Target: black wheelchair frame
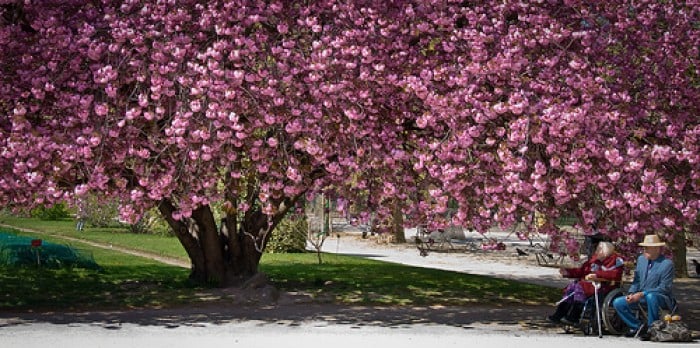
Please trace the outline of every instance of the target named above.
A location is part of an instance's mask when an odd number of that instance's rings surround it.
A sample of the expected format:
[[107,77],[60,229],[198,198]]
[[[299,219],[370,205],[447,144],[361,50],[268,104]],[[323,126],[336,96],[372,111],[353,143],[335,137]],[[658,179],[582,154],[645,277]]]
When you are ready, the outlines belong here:
[[[573,332],[574,329],[580,329],[584,335],[591,335],[598,331],[600,338],[604,329],[607,334],[619,335],[625,331],[626,325],[617,314],[612,304],[613,300],[620,296],[624,296],[623,289],[617,288],[612,290],[604,296],[599,297],[597,307],[595,301],[595,296],[589,297],[584,303],[578,323],[571,325],[565,325],[565,332]],[[597,309],[600,310],[600,316],[598,316]]]

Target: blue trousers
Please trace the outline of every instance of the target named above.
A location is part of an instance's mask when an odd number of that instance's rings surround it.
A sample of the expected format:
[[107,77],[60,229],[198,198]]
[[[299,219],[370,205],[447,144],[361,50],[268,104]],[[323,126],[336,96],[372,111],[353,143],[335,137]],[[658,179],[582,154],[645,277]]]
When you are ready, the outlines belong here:
[[667,296],[656,293],[648,293],[637,303],[627,303],[625,296],[616,297],[613,301],[613,305],[616,310],[619,317],[632,329],[638,329],[642,322],[636,317],[638,316],[632,311],[642,305],[646,305],[647,309],[647,324],[649,327],[652,323],[660,318],[660,309],[670,309],[668,306],[669,300]]

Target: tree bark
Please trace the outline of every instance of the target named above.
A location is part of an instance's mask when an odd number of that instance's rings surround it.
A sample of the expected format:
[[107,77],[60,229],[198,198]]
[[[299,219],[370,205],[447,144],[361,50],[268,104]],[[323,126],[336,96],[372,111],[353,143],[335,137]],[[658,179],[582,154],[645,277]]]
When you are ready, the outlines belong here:
[[404,221],[400,202],[397,198],[393,203],[392,225],[392,230],[394,238],[393,239],[394,243],[406,243],[406,240],[404,230],[404,225],[403,227]]
[[171,201],[167,200],[161,201],[158,207],[162,215],[173,230],[178,239],[185,249],[191,261],[191,272],[189,278],[197,283],[205,283],[220,287],[239,286],[258,273],[258,266],[263,252],[274,229],[286,215],[289,209],[300,196],[284,199],[277,204],[279,211],[270,218],[259,209],[250,209],[239,220],[239,215],[234,211],[230,212],[222,219],[220,229],[217,225],[213,213],[208,205],[202,206],[192,212],[191,217],[178,220],[173,219],[172,215],[177,209]]
[[185,221],[179,221],[172,218],[172,214],[176,210],[172,203],[168,200],[162,200],[158,206],[159,211],[169,225],[180,242],[186,251],[191,261],[191,268],[190,279],[194,281],[202,283],[206,281],[206,273],[198,272],[205,269],[204,256],[202,251],[199,247],[198,240],[195,238],[196,234],[191,232],[188,225]]
[[676,232],[669,246],[673,254],[673,260],[675,271],[675,278],[688,278],[687,263],[687,257],[686,240],[685,233],[681,232]]
[[202,251],[206,277],[206,282],[219,285],[227,283],[226,274],[226,264],[224,258],[224,246],[222,244],[213,214],[209,206],[203,206],[193,211],[192,216],[194,223],[195,231],[198,232],[199,240],[199,246]]

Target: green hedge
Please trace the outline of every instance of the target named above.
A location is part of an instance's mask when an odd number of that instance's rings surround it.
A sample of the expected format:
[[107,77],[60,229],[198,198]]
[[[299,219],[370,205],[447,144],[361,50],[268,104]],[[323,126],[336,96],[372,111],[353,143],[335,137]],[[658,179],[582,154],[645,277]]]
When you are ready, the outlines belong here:
[[45,206],[41,206],[36,208],[31,211],[31,216],[42,220],[54,221],[64,219],[70,216],[67,210],[65,205],[62,203],[57,203],[49,207]]

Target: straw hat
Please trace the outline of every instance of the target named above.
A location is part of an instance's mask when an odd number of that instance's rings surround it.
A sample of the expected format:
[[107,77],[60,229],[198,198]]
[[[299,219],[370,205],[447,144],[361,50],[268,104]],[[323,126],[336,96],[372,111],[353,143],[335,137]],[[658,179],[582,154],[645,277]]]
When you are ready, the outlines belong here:
[[662,246],[666,246],[665,242],[661,241],[659,237],[657,235],[653,234],[651,235],[646,235],[641,243],[637,244],[640,246],[647,247]]

